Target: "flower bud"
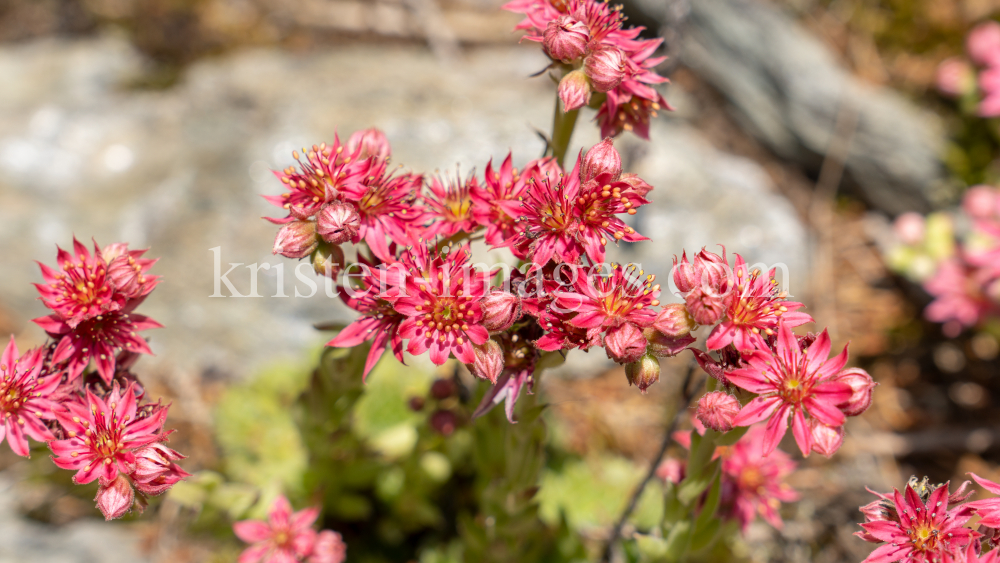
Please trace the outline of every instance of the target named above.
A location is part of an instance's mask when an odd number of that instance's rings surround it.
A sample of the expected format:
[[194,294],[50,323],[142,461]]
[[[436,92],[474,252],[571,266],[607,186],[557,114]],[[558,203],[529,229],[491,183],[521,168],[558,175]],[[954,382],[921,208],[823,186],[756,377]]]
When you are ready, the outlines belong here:
[[666,336],[674,339],[686,336],[696,327],[696,323],[687,310],[686,305],[681,303],[672,303],[664,305],[657,315],[652,326],[657,330]]
[[591,95],[591,83],[587,76],[582,72],[577,69],[568,73],[563,77],[558,86],[558,94],[563,103],[563,111],[568,112],[584,106],[589,103]]
[[603,45],[588,55],[584,62],[584,71],[591,81],[595,91],[605,93],[619,86],[625,77],[627,69],[627,59],[619,48],[612,45]]
[[623,173],[619,179],[619,181],[627,183],[635,193],[644,198],[653,188],[652,186],[640,178],[637,174],[631,173]]
[[522,316],[520,296],[499,289],[493,288],[483,299],[481,303],[484,312],[481,325],[491,332],[498,332],[507,330]]
[[472,374],[481,379],[489,380],[492,384],[496,384],[497,380],[504,368],[505,364],[505,357],[501,346],[494,339],[489,339],[482,345],[473,345],[473,350],[475,357],[475,362],[467,366]]
[[127,253],[118,256],[109,263],[107,271],[107,277],[117,292],[128,299],[132,299],[142,295],[145,278],[142,273],[142,269],[140,265],[136,263],[135,259]]
[[631,323],[627,322],[619,326],[608,330],[604,337],[604,347],[609,358],[620,364],[628,364],[636,361],[645,354],[648,343],[641,330]]
[[346,263],[346,259],[343,251],[340,246],[332,245],[324,243],[318,245],[311,258],[315,273],[318,275],[327,277],[334,279],[344,267]]
[[979,25],[971,30],[966,39],[966,48],[970,57],[975,64],[982,66],[995,66],[1000,60],[1000,24],[990,21]]
[[721,320],[724,314],[726,304],[723,298],[712,292],[707,292],[703,287],[697,287],[688,293],[685,299],[687,309],[694,321],[701,325],[712,325]]
[[976,77],[973,69],[967,62],[956,57],[952,57],[941,62],[936,73],[936,86],[941,93],[951,97],[959,97],[974,91],[976,86]]
[[346,553],[347,547],[340,534],[330,530],[323,530],[317,534],[315,543],[311,554],[305,563],[343,563],[346,559]]
[[353,154],[357,151],[359,151],[355,159],[361,160],[372,157],[383,159],[391,156],[391,148],[388,140],[383,132],[376,128],[363,129],[352,134],[347,143],[347,149],[348,153]]
[[317,215],[317,232],[328,243],[338,245],[351,241],[357,236],[361,220],[357,209],[353,203],[342,201],[334,201],[322,208]]
[[832,456],[841,447],[844,437],[844,430],[843,426],[833,427],[828,426],[812,418],[809,422],[811,438],[811,451],[818,453],[828,458]]
[[590,38],[590,32],[586,24],[569,16],[562,16],[549,22],[543,34],[543,49],[552,59],[568,62],[583,56]]
[[457,390],[455,383],[452,379],[445,379],[436,379],[432,384],[430,390],[430,395],[437,400],[444,400],[456,394]]
[[694,267],[689,261],[684,251],[682,257],[679,262],[675,254],[673,261],[672,273],[674,282],[678,290],[682,293],[687,293],[693,289],[698,285],[700,280]]
[[708,428],[721,432],[729,432],[733,427],[733,421],[741,410],[741,404],[736,397],[721,391],[716,391],[704,394],[699,401],[695,414],[697,418]]
[[723,285],[728,280],[730,271],[728,263],[724,257],[703,248],[694,258],[694,268],[698,276],[698,281],[704,289],[719,294]]
[[129,511],[132,506],[135,497],[133,489],[127,477],[120,474],[108,485],[100,485],[98,492],[95,499],[98,508],[108,521],[116,519],[121,517]]
[[273,254],[280,254],[286,257],[300,259],[306,257],[316,249],[318,242],[316,234],[316,224],[311,221],[296,220],[282,226],[277,235],[274,243]]
[[452,411],[440,409],[431,414],[429,420],[429,424],[434,431],[445,436],[449,436],[454,432],[457,427],[458,421],[457,417]]
[[619,152],[614,148],[612,138],[608,137],[588,150],[584,157],[580,171],[582,184],[604,173],[610,174],[613,180],[618,180],[622,172],[622,162]]
[[630,385],[636,385],[642,394],[645,394],[650,386],[658,381],[660,376],[660,365],[658,360],[654,355],[647,354],[642,356],[638,359],[626,365],[625,369],[627,378]]
[[847,384],[851,388],[852,392],[850,399],[836,406],[847,416],[858,416],[868,409],[872,402],[873,389],[877,385],[866,371],[859,368],[850,368],[842,372],[834,378],[834,381]]
[[650,327],[643,330],[643,334],[648,343],[647,352],[658,357],[671,357],[676,355],[685,350],[688,346],[696,341],[694,337],[689,335],[677,338],[672,338],[665,335],[653,327]]

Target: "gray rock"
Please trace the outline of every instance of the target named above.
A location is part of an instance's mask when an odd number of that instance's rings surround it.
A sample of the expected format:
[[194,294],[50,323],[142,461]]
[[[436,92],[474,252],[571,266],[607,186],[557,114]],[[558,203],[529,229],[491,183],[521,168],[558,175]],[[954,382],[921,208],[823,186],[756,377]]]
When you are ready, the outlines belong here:
[[[686,23],[682,61],[723,93],[728,99],[744,127],[777,154],[817,172],[830,144],[839,112],[856,112],[857,118],[845,172],[845,184],[873,207],[894,214],[909,210],[924,211],[948,198],[942,162],[944,139],[941,125],[932,113],[923,110],[890,89],[864,84],[838,63],[830,49],[775,5],[755,0],[698,0],[690,2],[690,13]],[[660,0],[633,0],[635,6],[662,22],[668,19],[667,4]]]

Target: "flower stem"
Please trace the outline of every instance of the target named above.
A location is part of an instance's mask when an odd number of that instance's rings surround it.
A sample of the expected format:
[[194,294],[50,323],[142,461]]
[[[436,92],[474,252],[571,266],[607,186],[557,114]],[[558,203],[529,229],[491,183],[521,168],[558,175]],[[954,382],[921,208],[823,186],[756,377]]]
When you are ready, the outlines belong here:
[[573,132],[579,111],[578,109],[567,112],[562,111],[562,106],[560,98],[557,93],[555,100],[555,104],[553,122],[553,129],[550,144],[551,156],[554,156],[559,165],[563,166],[565,158]]

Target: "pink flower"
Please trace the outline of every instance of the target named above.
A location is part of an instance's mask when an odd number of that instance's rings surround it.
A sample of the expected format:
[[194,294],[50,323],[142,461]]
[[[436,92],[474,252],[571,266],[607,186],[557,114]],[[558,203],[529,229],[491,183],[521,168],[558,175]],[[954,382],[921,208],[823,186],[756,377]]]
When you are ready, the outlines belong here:
[[507,242],[518,257],[528,259],[538,265],[545,265],[550,259],[573,264],[585,253],[594,263],[604,262],[605,247],[609,239],[631,242],[647,240],[616,216],[623,213],[634,214],[634,210],[649,202],[636,193],[628,183],[613,180],[607,173],[582,186],[580,180],[581,158],[577,159],[576,167],[567,175],[557,167],[553,170],[539,169],[527,178],[528,187],[525,192],[518,213],[511,215],[518,219],[519,232]]
[[296,563],[313,554],[317,540],[317,532],[311,528],[319,515],[319,508],[309,508],[293,513],[289,501],[283,496],[279,496],[273,503],[269,512],[267,521],[249,520],[239,521],[233,524],[234,533],[243,541],[251,544],[239,557],[239,563]]
[[323,530],[318,534],[314,548],[312,553],[307,560],[307,563],[343,563],[346,558],[346,551],[347,547],[339,533],[329,530]]
[[778,292],[774,268],[763,277],[760,270],[754,269],[751,273],[741,255],[737,255],[733,276],[734,284],[723,291],[732,291],[732,297],[726,303],[726,320],[714,328],[706,342],[708,350],[718,350],[732,343],[740,353],[748,353],[755,349],[764,349],[766,344],[761,334],[772,335],[779,324],[789,327],[796,327],[813,320],[810,315],[796,311],[804,304],[786,300],[787,292]]
[[967,61],[957,57],[951,57],[941,62],[937,69],[935,82],[939,91],[947,96],[958,97],[975,90],[975,76],[974,71]]
[[0,442],[5,436],[12,451],[19,456],[29,457],[29,446],[26,435],[40,442],[45,442],[55,438],[44,421],[53,419],[56,412],[62,408],[54,397],[61,380],[61,372],[49,375],[43,373],[45,363],[42,349],[34,349],[20,356],[15,340],[12,336],[0,358]]
[[186,457],[160,443],[156,442],[136,451],[136,467],[130,476],[138,490],[145,495],[156,496],[165,492],[175,484],[190,475],[174,462]]
[[389,251],[386,236],[398,244],[405,246],[412,243],[410,229],[418,229],[424,221],[424,211],[418,204],[418,197],[424,178],[417,174],[395,174],[388,171],[388,161],[382,160],[374,162],[366,174],[363,182],[345,186],[340,189],[344,198],[356,203],[361,217],[361,225],[357,236],[359,240],[363,238],[376,257],[384,261],[392,261],[393,257]]
[[586,24],[568,16],[562,16],[549,22],[544,32],[543,45],[545,52],[553,59],[568,62],[583,56],[590,38],[589,30]]
[[893,224],[893,229],[896,235],[904,244],[911,245],[920,245],[924,240],[925,236],[926,222],[924,216],[915,212],[908,212],[902,214],[897,217]]
[[782,323],[779,329],[775,352],[757,351],[745,359],[748,366],[729,371],[725,374],[730,383],[759,395],[744,407],[733,422],[734,426],[747,426],[768,419],[764,443],[764,456],[773,451],[787,430],[790,416],[793,434],[803,456],[808,456],[813,447],[806,414],[828,426],[837,427],[844,424],[845,416],[837,406],[852,398],[852,390],[848,385],[836,380],[848,359],[847,348],[834,358],[828,360],[831,344],[827,331],[820,334],[804,353],[788,325]]
[[[521,209],[519,200],[525,188],[522,176],[512,164],[512,157],[509,153],[498,169],[493,168],[492,160],[487,164],[483,183],[476,183],[471,186],[471,195],[477,222],[487,228],[485,238],[487,245],[498,246],[515,234],[515,218]],[[538,167],[537,161],[528,167]]]
[[352,134],[347,143],[347,152],[355,157],[355,159],[362,160],[372,157],[379,159],[388,159],[391,155],[391,149],[389,141],[383,132],[377,128],[371,128],[358,131]]
[[745,532],[758,514],[766,521],[777,529],[781,529],[783,525],[779,512],[780,504],[797,501],[800,495],[784,482],[786,477],[794,471],[796,465],[787,454],[779,450],[762,456],[763,444],[766,440],[766,432],[763,426],[754,426],[734,445],[724,450],[722,468],[723,475],[722,506],[727,508],[727,517],[736,520]]
[[123,391],[116,380],[106,398],[99,397],[86,388],[84,400],[63,402],[67,412],[55,412],[57,420],[64,430],[66,438],[48,442],[55,456],[52,461],[60,468],[77,471],[73,478],[76,484],[86,484],[98,478],[102,485],[108,485],[120,475],[128,476],[137,469],[136,451],[166,438],[162,428],[167,415],[167,408],[156,404],[138,405],[135,385],[131,382]]
[[432,221],[425,230],[425,237],[441,236],[447,238],[459,233],[473,233],[480,227],[474,213],[472,192],[478,188],[478,180],[471,174],[465,181],[458,178],[443,180],[438,177],[432,178],[428,186],[429,192],[423,199],[426,210],[425,219]]
[[[350,271],[345,274],[350,277],[344,287],[340,289],[342,299],[347,306],[361,313],[360,317],[342,330],[330,341],[325,345],[333,347],[354,347],[367,340],[372,340],[372,345],[368,354],[363,374],[363,379],[372,370],[388,345],[399,362],[403,363],[403,342],[399,332],[399,326],[406,317],[395,310],[390,302],[381,297],[381,292],[386,289],[388,275],[385,269],[375,268],[372,262],[359,255],[360,277]],[[358,286],[353,286],[349,283],[351,279],[358,279]]]
[[308,149],[303,149],[302,159],[297,151],[293,151],[293,156],[298,163],[299,170],[291,166],[281,171],[274,171],[275,176],[285,185],[288,191],[278,196],[263,196],[267,201],[287,211],[289,215],[286,219],[265,218],[273,223],[283,224],[292,219],[305,220],[316,214],[323,205],[337,198],[340,191],[349,187],[355,192],[359,190],[358,186],[369,174],[370,164],[364,158],[359,158],[360,144],[351,151],[341,144],[339,137],[335,136],[333,145],[320,144]]
[[107,275],[117,295],[122,297],[126,300],[131,300],[146,296],[159,284],[160,276],[150,276],[146,274],[158,260],[140,258],[148,250],[128,250],[126,243],[116,243],[106,246],[102,251],[102,257],[108,265]]
[[58,342],[51,360],[53,364],[66,362],[66,373],[71,380],[80,376],[92,360],[96,363],[97,371],[105,382],[110,383],[115,371],[116,355],[118,350],[136,353],[152,354],[145,340],[136,334],[140,331],[163,327],[159,323],[142,315],[130,312],[139,302],[133,302],[125,309],[113,312],[108,312],[85,321],[74,327],[56,315],[50,315],[32,320]]
[[721,391],[717,391],[704,394],[699,401],[695,415],[705,426],[719,432],[727,432],[732,429],[734,420],[741,408],[739,400],[734,396]]
[[556,292],[555,303],[563,310],[577,313],[569,322],[579,328],[613,328],[626,324],[631,324],[641,329],[651,326],[657,318],[657,312],[651,308],[659,305],[660,284],[654,284],[655,275],[644,275],[644,271],[637,271],[634,265],[623,267],[616,263],[611,263],[611,273],[605,273],[602,268],[598,275],[585,275],[583,268],[575,270],[571,290]]
[[396,311],[408,317],[399,325],[399,336],[409,340],[407,351],[415,356],[429,351],[432,362],[441,366],[451,354],[467,365],[475,362],[474,345],[482,345],[489,339],[489,333],[482,323],[483,310],[480,302],[489,286],[490,273],[472,269],[469,263],[470,251],[467,245],[444,255],[431,256],[425,246],[416,247],[404,257],[407,272],[389,281],[394,287],[396,299],[390,298]]
[[73,238],[74,256],[58,247],[57,259],[59,270],[54,270],[39,262],[45,284],[34,284],[41,295],[42,302],[72,328],[82,322],[106,312],[120,309],[124,303],[124,298],[115,299],[115,287],[108,278],[108,269],[99,246],[95,242],[93,255],[82,243]]
[[994,66],[1000,63],[1000,23],[989,21],[978,25],[970,31],[966,39],[966,48],[972,61],[978,65],[985,66]]
[[864,532],[857,533],[868,541],[888,542],[874,550],[863,563],[886,563],[898,561],[906,563],[930,563],[934,561],[954,561],[963,548],[980,535],[964,526],[973,513],[966,504],[949,509],[948,482],[931,491],[925,502],[909,484],[902,495],[897,489],[892,495],[879,495],[887,507],[877,520],[861,523]]
[[944,323],[955,321],[967,327],[974,326],[988,314],[994,306],[982,290],[984,280],[977,278],[986,272],[978,272],[955,257],[940,263],[936,273],[924,283],[924,289],[936,299],[925,308],[924,316],[933,322]]
[[558,95],[563,104],[563,111],[567,112],[578,109],[590,103],[592,87],[590,79],[580,70],[575,70],[568,73],[560,80],[557,90]]

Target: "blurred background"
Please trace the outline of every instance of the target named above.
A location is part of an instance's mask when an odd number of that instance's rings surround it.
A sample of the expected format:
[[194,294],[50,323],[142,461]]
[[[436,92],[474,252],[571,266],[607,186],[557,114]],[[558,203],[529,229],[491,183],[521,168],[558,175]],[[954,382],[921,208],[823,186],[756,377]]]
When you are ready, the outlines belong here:
[[[53,472],[43,450],[26,462],[0,447],[0,562],[233,561],[239,547],[223,526],[205,525],[211,479],[240,481],[274,493],[275,476],[302,470],[301,452],[267,453],[287,465],[263,472],[245,468],[249,412],[273,412],[272,443],[283,443],[281,409],[301,388],[328,335],[313,329],[313,323],[348,321],[352,313],[321,292],[312,298],[277,298],[278,276],[292,295],[295,264],[270,255],[275,227],[259,218],[273,213],[261,196],[281,191],[270,171],[290,165],[292,150],[375,125],[392,141],[395,162],[421,172],[478,170],[512,152],[517,166],[541,154],[553,107],[553,86],[547,77],[529,78],[548,64],[536,43],[518,44],[517,15],[499,11],[500,0],[0,0],[0,330],[30,345],[45,338],[29,319],[46,314],[31,283],[41,279],[33,260],[55,263],[55,244],[68,248],[74,236],[150,248],[164,281],[141,310],[167,327],[150,333],[155,357],[143,359],[137,370],[154,394],[172,401],[173,447],[191,456],[184,466],[201,479],[174,499],[156,501],[147,516],[110,525],[98,521],[88,494]],[[858,507],[872,500],[863,489],[890,490],[915,473],[942,482],[971,471],[996,480],[1000,451],[998,328],[987,326],[950,338],[920,315],[930,298],[920,286],[887,267],[894,218],[905,212],[947,211],[957,205],[966,186],[996,178],[996,123],[971,118],[933,88],[939,62],[962,53],[965,33],[1000,10],[996,0],[631,0],[624,3],[630,21],[666,38],[665,96],[676,108],[653,121],[650,143],[626,134],[616,142],[628,169],[656,187],[633,225],[652,241],[618,249],[612,255],[666,277],[674,254],[720,244],[753,262],[783,266],[790,293],[825,327],[880,384],[871,411],[848,424],[845,445],[831,461],[809,458],[790,479],[804,500],[786,507],[784,531],[756,522],[733,552],[747,561],[861,561],[871,548],[853,537]],[[543,499],[542,513],[584,536],[602,537],[658,447],[685,360],[665,365],[662,383],[642,397],[607,359],[577,352],[543,381],[542,396],[560,464],[543,475],[552,493]],[[418,361],[412,373],[386,367],[366,390],[389,398],[356,414],[360,443],[385,450],[402,428],[428,423],[406,409],[409,397],[427,393],[435,372]],[[284,273],[260,269],[257,298],[212,298],[215,247],[224,273],[232,263],[285,265]],[[580,120],[570,153],[600,141],[596,125]],[[254,492],[232,487],[224,505],[232,516]],[[250,272],[241,265],[228,277],[242,294],[250,293]],[[440,560],[403,549],[409,559]],[[410,535],[384,533],[404,546]]]

